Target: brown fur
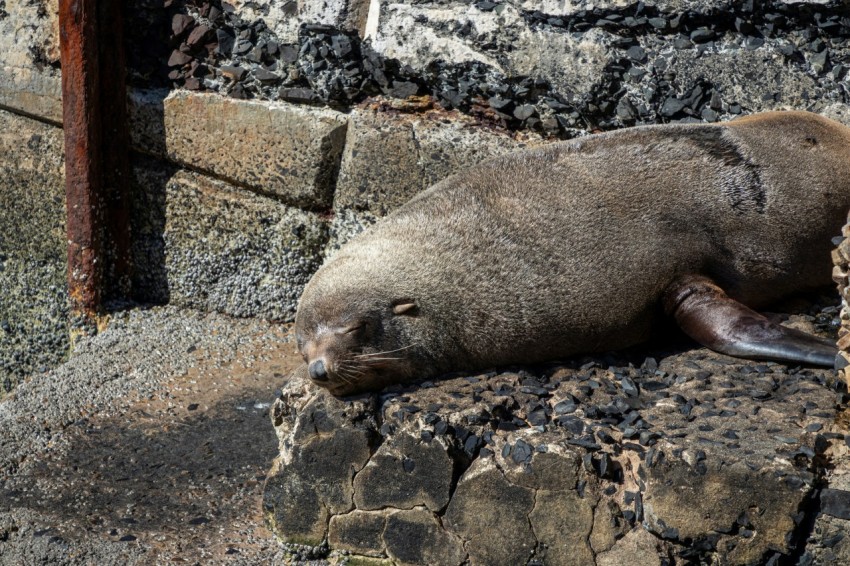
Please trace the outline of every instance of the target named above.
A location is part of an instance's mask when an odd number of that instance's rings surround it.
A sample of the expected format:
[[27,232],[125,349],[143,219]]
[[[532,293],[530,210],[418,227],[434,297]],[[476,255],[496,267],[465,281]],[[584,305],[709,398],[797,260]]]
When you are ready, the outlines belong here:
[[[793,292],[830,283],[830,238],[839,233],[850,205],[850,128],[810,113],[775,111],[716,125],[674,125],[631,128],[497,157],[447,179],[425,191],[347,245],[315,274],[302,295],[295,322],[299,348],[306,360],[324,359],[330,377],[325,386],[341,395],[418,377],[518,363],[530,363],[626,347],[646,340],[662,314],[659,303],[666,286],[686,273],[710,277],[732,298],[756,309]],[[394,315],[393,305],[413,302],[416,308]]]

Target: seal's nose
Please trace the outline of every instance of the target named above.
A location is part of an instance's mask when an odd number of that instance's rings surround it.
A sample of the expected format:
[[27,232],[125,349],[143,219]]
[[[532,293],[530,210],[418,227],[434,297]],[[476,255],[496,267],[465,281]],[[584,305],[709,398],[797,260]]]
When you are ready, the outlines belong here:
[[311,378],[315,381],[325,381],[329,378],[323,360],[319,359],[309,364],[308,368],[308,372]]

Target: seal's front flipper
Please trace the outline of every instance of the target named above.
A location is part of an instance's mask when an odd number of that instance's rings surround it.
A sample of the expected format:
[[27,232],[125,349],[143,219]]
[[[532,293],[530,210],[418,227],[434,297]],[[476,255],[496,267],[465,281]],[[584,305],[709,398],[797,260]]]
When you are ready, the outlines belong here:
[[665,292],[663,297],[665,311],[674,317],[681,329],[693,339],[713,350],[730,355],[745,358],[798,362],[833,367],[837,350],[835,343],[771,322],[765,317],[727,296],[721,288],[708,278],[700,276],[686,276],[671,284]]

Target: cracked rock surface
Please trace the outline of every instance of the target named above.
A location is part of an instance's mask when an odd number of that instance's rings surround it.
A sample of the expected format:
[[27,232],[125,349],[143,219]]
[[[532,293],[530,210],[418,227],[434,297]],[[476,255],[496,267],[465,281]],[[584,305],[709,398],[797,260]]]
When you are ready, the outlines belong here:
[[[265,487],[264,512],[276,535],[294,549],[296,559],[311,548],[313,558],[337,551],[413,564],[746,564],[811,563],[815,556],[844,556],[841,542],[849,516],[841,503],[850,499],[846,479],[830,484],[837,472],[831,461],[846,461],[844,402],[833,372],[738,360],[701,349],[589,358],[561,364],[449,378],[345,399],[334,398],[295,372],[271,411],[281,450]],[[793,316],[786,324],[810,329],[830,327],[837,307],[828,307],[814,316]]]

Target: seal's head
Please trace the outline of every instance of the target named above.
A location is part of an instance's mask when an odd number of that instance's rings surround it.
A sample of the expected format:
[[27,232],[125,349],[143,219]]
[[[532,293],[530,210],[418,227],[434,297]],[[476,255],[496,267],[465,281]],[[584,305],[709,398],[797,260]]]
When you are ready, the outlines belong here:
[[415,338],[421,321],[419,303],[411,295],[401,295],[379,278],[369,278],[368,284],[364,279],[364,271],[354,268],[342,257],[321,268],[308,285],[301,297],[296,315],[295,332],[298,350],[307,365],[307,371],[314,384],[326,388],[334,395],[345,395],[379,389],[387,385],[408,380],[414,376],[414,370],[422,368],[421,342]]

